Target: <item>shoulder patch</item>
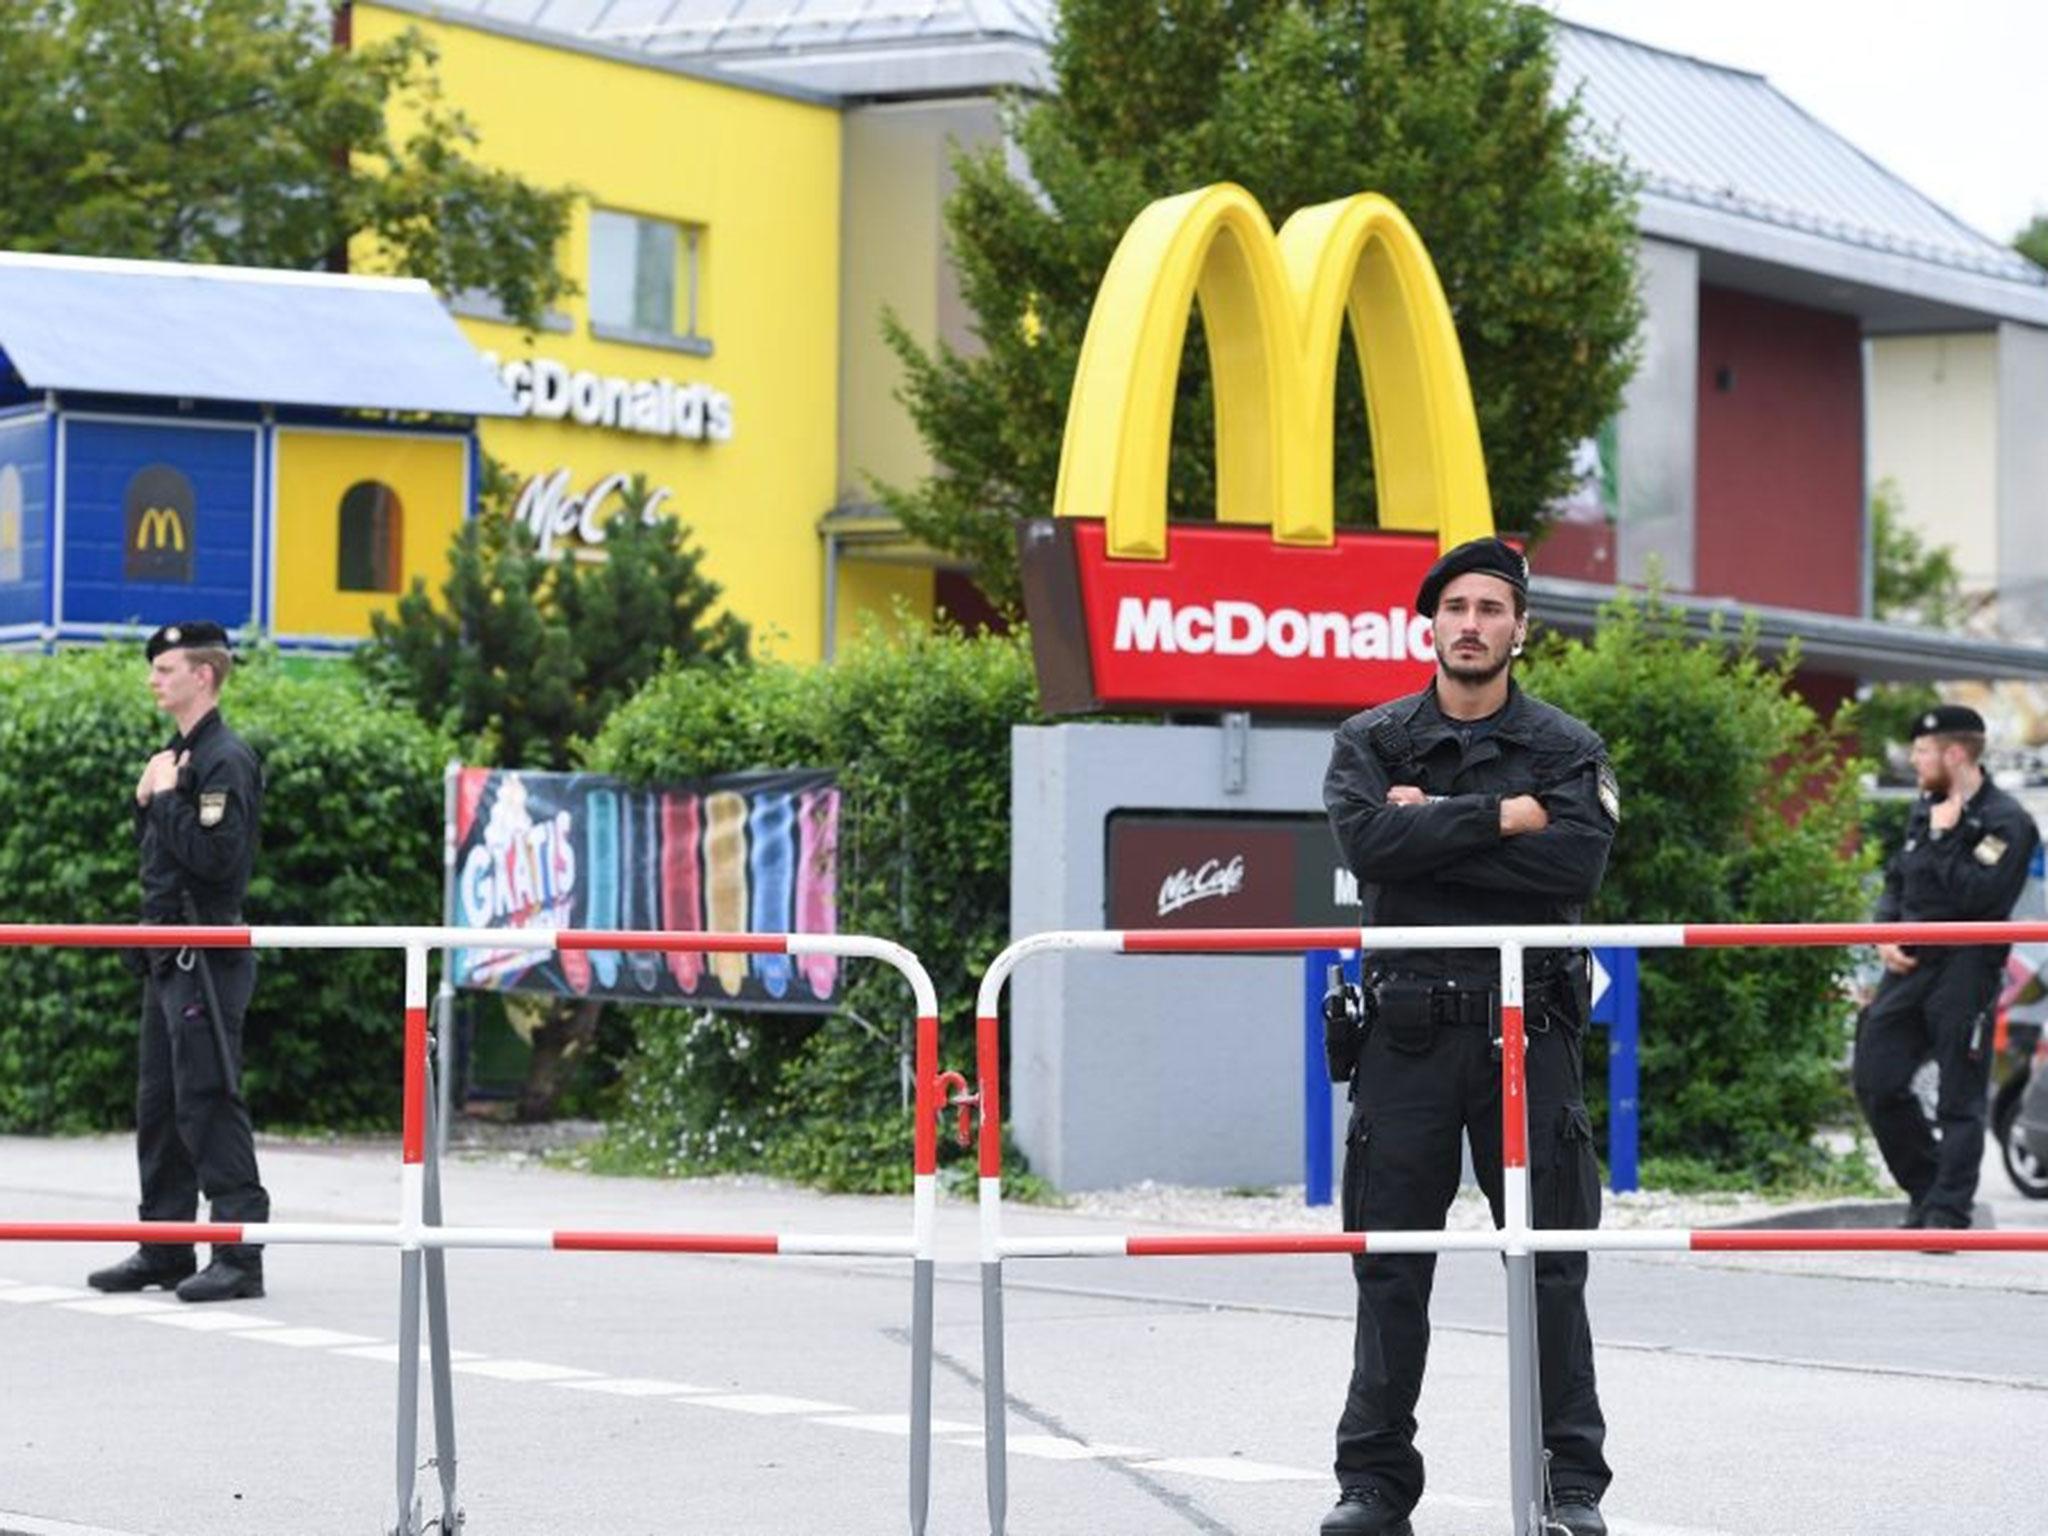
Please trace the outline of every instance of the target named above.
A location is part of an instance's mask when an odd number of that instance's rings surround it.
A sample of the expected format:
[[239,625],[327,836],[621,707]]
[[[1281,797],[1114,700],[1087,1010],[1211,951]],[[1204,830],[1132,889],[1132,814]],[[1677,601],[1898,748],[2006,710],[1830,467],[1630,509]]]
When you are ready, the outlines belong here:
[[2004,839],[1994,835],[1986,835],[1978,841],[1973,850],[1973,855],[1979,863],[1988,867],[1995,866],[2002,858],[2010,846]]
[[220,824],[224,817],[227,806],[228,796],[226,792],[210,792],[199,795],[198,821],[202,827],[212,827]]
[[1603,761],[1597,766],[1597,794],[1601,806],[1610,821],[1618,825],[1621,819],[1621,799],[1618,781],[1610,766]]

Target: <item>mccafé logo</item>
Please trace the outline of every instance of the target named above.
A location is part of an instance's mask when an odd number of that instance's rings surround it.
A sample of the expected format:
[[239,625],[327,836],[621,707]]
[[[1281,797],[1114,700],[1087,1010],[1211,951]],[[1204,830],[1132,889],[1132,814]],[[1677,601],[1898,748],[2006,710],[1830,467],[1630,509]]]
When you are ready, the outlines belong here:
[[[1276,236],[1259,205],[1241,187],[1223,184],[1152,203],[1126,231],[1096,296],[1070,401],[1053,515],[1021,530],[1023,577],[1043,700],[1049,710],[1205,707],[1345,713],[1423,686],[1432,671],[1429,623],[1406,608],[1439,549],[1494,531],[1484,464],[1461,348],[1435,270],[1415,230],[1387,198],[1365,193],[1296,212]],[[1167,527],[1167,478],[1174,397],[1190,307],[1201,303],[1216,401],[1217,522]],[[1382,531],[1338,533],[1332,500],[1336,365],[1347,318],[1362,367]]]
[[[526,526],[534,537],[538,555],[546,559],[554,553],[558,539],[579,541],[593,558],[606,539],[606,525],[625,505],[608,505],[631,485],[631,474],[613,473],[600,478],[582,494],[572,493],[571,471],[565,467],[530,477],[521,488],[510,513],[513,520]],[[643,522],[651,524],[659,520],[671,492],[667,487],[653,488],[642,511]]]
[[1163,880],[1159,890],[1156,916],[1163,917],[1198,902],[1229,897],[1243,889],[1245,880],[1245,858],[1241,853],[1226,861],[1210,858],[1192,872],[1184,866],[1171,873]]

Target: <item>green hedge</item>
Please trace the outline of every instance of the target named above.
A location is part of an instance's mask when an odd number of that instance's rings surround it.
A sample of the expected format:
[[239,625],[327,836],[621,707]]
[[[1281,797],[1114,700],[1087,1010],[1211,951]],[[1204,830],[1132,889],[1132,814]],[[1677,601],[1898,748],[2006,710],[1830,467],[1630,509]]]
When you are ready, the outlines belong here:
[[[441,771],[451,751],[445,741],[408,715],[373,702],[348,667],[289,664],[261,653],[238,669],[224,695],[223,713],[264,759],[268,786],[262,847],[246,907],[249,921],[268,924],[436,922],[441,908]],[[174,730],[151,704],[139,651],[118,646],[0,660],[0,770],[13,801],[0,833],[0,884],[10,921],[134,922],[140,905],[130,799],[143,762]],[[382,952],[265,952],[250,1018],[245,1087],[258,1123],[396,1123],[403,996],[401,959]],[[108,950],[0,950],[0,990],[14,1000],[0,1020],[0,1128],[35,1131],[126,1127],[132,1121],[138,984]]]
[[[1677,616],[1652,601],[1611,606],[1592,640],[1540,646],[1521,678],[1531,692],[1585,720],[1603,735],[1622,788],[1623,817],[1592,921],[1657,923],[1845,921],[1865,916],[1871,852],[1858,852],[1860,762],[1850,750],[1854,722],[1825,725],[1790,688],[1790,668],[1765,665],[1743,639],[1687,642]],[[1643,952],[1642,961],[1641,1123],[1644,1152],[1770,1181],[1807,1179],[1826,1171],[1812,1133],[1850,1110],[1843,1063],[1852,1025],[1845,950],[1781,948]],[[1605,1036],[1595,1032],[1589,1047],[1589,1075],[1596,1084],[1605,1059]]]
[[[949,1066],[970,1062],[974,992],[982,970],[1008,940],[1010,728],[1038,719],[1028,645],[1021,639],[915,634],[888,642],[873,633],[831,667],[687,668],[666,673],[614,714],[587,754],[590,767],[646,784],[757,767],[821,767],[837,771],[842,792],[838,919],[841,930],[895,938],[916,952],[932,974],[942,1009],[942,1043]],[[887,967],[857,962],[848,973],[847,1011],[826,1019],[635,1009],[636,1047],[623,1070],[617,1116],[601,1162],[634,1169],[762,1168],[839,1189],[899,1189],[909,1184],[909,1117],[900,1107],[898,1045],[913,1009],[904,983]]]

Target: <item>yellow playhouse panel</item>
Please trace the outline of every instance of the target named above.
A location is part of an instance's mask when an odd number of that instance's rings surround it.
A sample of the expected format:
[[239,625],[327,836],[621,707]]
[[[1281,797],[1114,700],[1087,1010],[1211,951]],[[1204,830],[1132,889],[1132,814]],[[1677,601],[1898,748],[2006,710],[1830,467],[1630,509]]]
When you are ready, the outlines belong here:
[[391,609],[417,576],[436,589],[446,573],[449,544],[465,515],[469,499],[467,442],[446,436],[280,428],[275,434],[275,513],[271,539],[274,629],[281,637],[366,638],[372,612]]

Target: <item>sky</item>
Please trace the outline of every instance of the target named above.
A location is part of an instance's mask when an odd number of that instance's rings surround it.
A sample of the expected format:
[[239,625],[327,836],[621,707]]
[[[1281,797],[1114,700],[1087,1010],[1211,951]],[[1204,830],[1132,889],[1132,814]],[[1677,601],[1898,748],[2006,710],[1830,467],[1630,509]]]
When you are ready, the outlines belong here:
[[1545,0],[1562,18],[1714,62],[1763,74],[1788,98],[1924,194],[1986,235],[2007,242],[2033,217],[2048,211],[2048,0]]

